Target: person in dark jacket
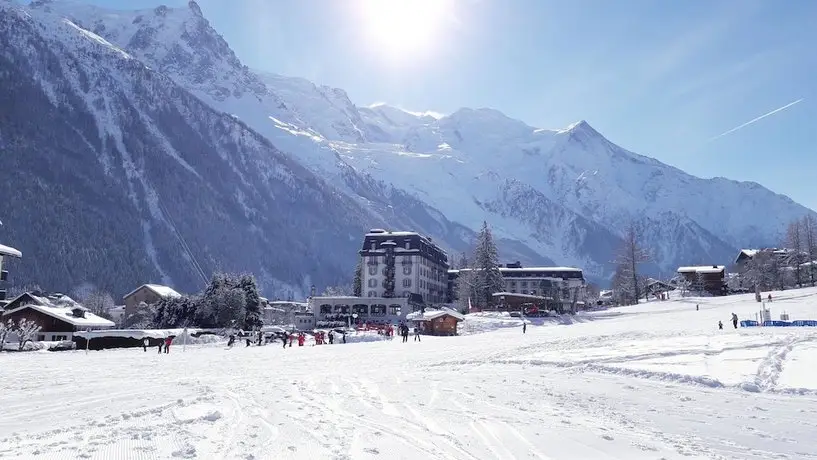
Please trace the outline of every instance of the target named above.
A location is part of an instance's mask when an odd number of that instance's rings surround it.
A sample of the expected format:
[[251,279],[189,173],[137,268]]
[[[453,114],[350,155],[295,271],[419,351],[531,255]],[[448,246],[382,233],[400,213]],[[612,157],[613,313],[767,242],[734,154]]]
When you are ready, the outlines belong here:
[[232,347],[235,341],[235,336],[234,334],[230,334],[228,340],[227,346],[230,347]]
[[523,334],[527,333],[526,332],[526,324],[528,323],[524,322],[523,323]]
[[723,330],[723,325],[722,321],[719,321],[718,324],[719,330]]
[[420,335],[420,331],[419,327],[414,326],[414,341],[421,341]]
[[165,343],[164,352],[165,354],[169,353],[169,349],[173,339],[171,338],[173,337],[167,336],[169,337],[165,338]]
[[739,328],[738,327],[738,316],[734,313],[732,313],[732,322],[735,329]]
[[149,344],[149,340],[146,336],[143,340],[143,346],[144,352],[147,352],[147,348]]
[[329,344],[333,344],[334,342],[334,335],[333,331],[330,331],[328,334],[328,338]]
[[158,353],[161,354],[163,350],[164,341],[160,338],[158,344]]

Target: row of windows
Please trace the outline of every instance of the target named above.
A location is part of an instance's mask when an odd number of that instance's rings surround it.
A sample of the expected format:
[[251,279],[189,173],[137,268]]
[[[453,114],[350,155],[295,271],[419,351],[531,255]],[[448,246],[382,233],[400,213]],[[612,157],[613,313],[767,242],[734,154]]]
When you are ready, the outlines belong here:
[[[376,291],[371,290],[367,292],[367,296],[371,298],[377,297],[379,296],[377,291]],[[407,290],[402,291],[402,297],[407,298],[410,296],[411,292]]]

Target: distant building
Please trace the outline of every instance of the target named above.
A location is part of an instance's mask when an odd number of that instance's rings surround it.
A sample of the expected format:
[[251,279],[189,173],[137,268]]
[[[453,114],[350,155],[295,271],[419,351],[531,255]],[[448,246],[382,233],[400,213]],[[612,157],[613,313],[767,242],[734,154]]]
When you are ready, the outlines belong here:
[[165,298],[170,298],[181,297],[181,294],[169,287],[155,284],[144,284],[131,292],[124,296],[125,311],[123,312],[126,318],[135,312],[137,306],[143,301],[148,305],[156,303]]
[[691,289],[707,293],[714,296],[719,296],[726,295],[727,291],[727,287],[725,279],[725,266],[712,265],[710,266],[696,266],[678,267],[677,272],[687,284],[688,283]]
[[269,301],[261,296],[261,302],[262,320],[265,325],[288,325],[293,323],[294,315],[308,310],[308,303],[304,302],[286,301]]
[[63,294],[45,295],[37,295],[27,292],[10,301],[3,312],[2,317],[3,322],[9,319],[16,321],[23,319],[35,322],[42,328],[35,339],[37,341],[59,341],[72,340],[74,332],[99,329],[109,329],[115,327],[114,322],[98,316],[92,313]]
[[776,257],[782,260],[788,259],[794,252],[793,250],[785,248],[765,248],[761,249],[742,249],[738,254],[734,262],[738,267],[742,267],[760,253],[767,253]]
[[[362,284],[362,296],[370,298],[407,298],[412,294],[420,295],[425,303],[444,303],[447,299],[447,273],[449,266],[447,253],[432,241],[430,237],[423,236],[415,232],[392,232],[380,229],[372,229],[364,237],[363,246],[359,253],[363,262]],[[393,286],[388,283],[390,269],[393,273]]]
[[[584,305],[586,283],[581,269],[569,267],[523,267],[519,261],[499,268],[504,280],[504,291],[508,293],[535,296],[545,296],[564,304],[571,304]],[[456,299],[456,281],[461,272],[471,269],[448,270],[448,301],[453,303]]]
[[424,306],[421,302],[419,296],[415,296],[391,298],[375,297],[333,296],[309,297],[308,302],[310,311],[314,314],[316,327],[332,327],[347,324],[396,324],[405,320],[407,315],[414,311],[420,311]]
[[5,284],[8,279],[8,271],[4,269],[4,258],[22,258],[22,253],[18,250],[8,246],[0,245],[0,309],[6,302],[6,297],[7,293],[4,287]]

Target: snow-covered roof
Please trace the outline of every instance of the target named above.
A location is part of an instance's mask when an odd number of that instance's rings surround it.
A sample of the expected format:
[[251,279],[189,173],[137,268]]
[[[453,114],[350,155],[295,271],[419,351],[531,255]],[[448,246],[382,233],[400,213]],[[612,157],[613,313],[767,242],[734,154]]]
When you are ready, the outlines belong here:
[[413,312],[406,315],[406,320],[417,321],[429,321],[446,315],[454,317],[461,321],[465,319],[463,315],[453,310],[446,308],[438,310],[427,310],[423,313],[424,312]]
[[751,258],[752,257],[753,257],[761,250],[757,249],[742,249],[740,252]]
[[131,296],[141,289],[143,288],[147,288],[152,291],[156,294],[162,297],[181,297],[181,294],[169,287],[161,285],[155,284],[145,284],[125,295],[124,298],[127,298]]
[[685,267],[679,267],[677,270],[678,273],[702,273],[702,274],[723,272],[726,268],[723,266],[687,266]]
[[[527,267],[517,268],[499,267],[500,273],[529,272],[577,272],[581,273],[582,269],[571,267],[560,267]],[[469,267],[464,269],[453,269],[447,271],[450,273],[458,273],[461,271],[471,271]]]
[[0,256],[7,256],[19,258],[22,258],[22,253],[18,250],[14,248],[0,244]]
[[[3,317],[25,309],[29,308],[81,328],[86,327],[106,328],[115,326],[114,322],[98,316],[92,313],[71,299],[70,297],[63,295],[56,298],[37,296],[28,294],[36,303],[29,303],[3,312]],[[83,317],[74,316],[74,310],[81,309],[84,313]]]
[[410,236],[423,236],[416,232],[402,231],[392,231],[392,232],[384,230],[378,229],[372,229],[375,231],[371,231],[364,236],[379,236],[386,235],[399,237]]

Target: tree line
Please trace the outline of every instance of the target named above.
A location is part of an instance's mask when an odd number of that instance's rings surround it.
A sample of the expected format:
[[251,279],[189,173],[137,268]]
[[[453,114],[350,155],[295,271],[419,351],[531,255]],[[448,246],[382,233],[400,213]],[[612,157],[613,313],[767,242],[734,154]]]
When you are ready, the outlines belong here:
[[789,222],[782,245],[783,249],[769,250],[761,250],[751,256],[747,262],[738,268],[739,276],[737,280],[738,287],[745,288],[752,288],[758,291],[777,289],[781,290],[790,287],[816,286],[817,278],[817,271],[814,263],[817,259],[817,220],[811,215],[807,215]]
[[197,295],[164,298],[152,305],[148,305],[143,302],[139,304],[134,312],[124,319],[123,326],[127,328],[169,328],[190,327],[213,328],[240,328],[246,330],[253,330],[263,325],[261,310],[261,301],[254,276],[219,273],[214,274],[205,289]]

